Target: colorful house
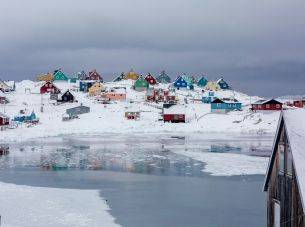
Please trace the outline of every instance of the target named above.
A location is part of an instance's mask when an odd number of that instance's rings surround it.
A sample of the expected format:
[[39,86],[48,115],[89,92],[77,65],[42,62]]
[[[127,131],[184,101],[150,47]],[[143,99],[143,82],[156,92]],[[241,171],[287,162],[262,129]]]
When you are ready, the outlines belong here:
[[126,111],[125,114],[125,118],[129,120],[138,120],[140,117],[140,112],[138,111]]
[[163,120],[164,122],[179,123],[185,123],[185,107],[180,105],[168,105],[168,109],[167,107],[166,109],[164,104],[163,111]]
[[141,76],[135,81],[134,85],[134,89],[137,91],[144,91],[148,89],[149,85],[149,83]]
[[10,122],[10,118],[6,115],[0,112],[0,126],[5,126],[9,125]]
[[78,80],[86,80],[88,76],[87,75],[85,72],[86,71],[80,71],[82,72],[78,72],[77,75]]
[[126,74],[125,79],[137,80],[139,77],[139,76],[135,71],[134,73],[133,69],[132,69]]
[[255,111],[278,111],[282,110],[282,108],[283,104],[280,102],[276,100],[272,99],[268,100],[260,100],[252,104],[252,106],[251,110]]
[[73,75],[75,76],[70,76],[69,78],[69,82],[72,83],[76,83],[78,79],[78,76]]
[[105,87],[100,82],[96,82],[89,88],[88,92],[89,90],[89,96],[95,96],[100,95],[102,91],[105,91]]
[[60,90],[50,81],[47,82],[43,85],[42,86],[40,89],[40,94],[50,93],[53,94],[59,94],[60,92]]
[[103,78],[102,77],[96,70],[95,68],[94,70],[90,71],[88,77],[87,76],[86,80],[90,80],[103,82]]
[[178,76],[176,80],[175,80],[173,84],[174,84],[174,88],[175,87],[178,89],[183,88],[187,88],[188,84],[187,83],[182,77],[183,76]]
[[221,89],[219,85],[218,86],[217,82],[212,81],[208,81],[206,87],[205,85],[204,90],[215,91],[219,91]]
[[68,102],[72,102],[76,101],[76,100],[73,94],[68,90],[62,95],[62,96],[60,100],[58,100],[58,102],[62,102],[63,103]]
[[293,110],[284,110],[280,117],[274,142],[267,172],[265,177],[264,190],[266,193],[267,204],[266,208],[267,214],[267,226],[270,227],[305,227],[305,175],[305,157],[304,153],[305,143],[305,109],[295,109]]
[[189,87],[193,85],[195,82],[196,84],[196,79],[192,76],[184,74],[183,73],[182,77],[187,83],[187,84]]
[[207,85],[208,81],[204,76],[201,76],[197,83],[197,86],[201,87],[205,87]]
[[53,74],[52,73],[48,73],[46,74],[42,74],[37,76],[36,79],[38,81],[44,81],[48,82],[49,81],[53,81]]
[[31,112],[31,114],[28,114],[26,110],[21,110],[19,114],[20,115],[15,116],[13,120],[13,121],[20,122],[38,122],[39,120],[36,115],[34,111]]
[[164,70],[160,73],[160,74],[156,79],[158,83],[162,83],[164,84],[169,83],[171,82],[171,78],[166,74]]
[[92,81],[81,80],[79,83],[79,90],[83,92],[88,92],[90,88],[90,87],[96,82]]
[[205,103],[210,103],[216,99],[215,95],[213,91],[210,91],[207,93],[208,94],[202,97],[202,102]]
[[218,99],[218,98],[211,102],[211,112],[214,113],[226,113],[235,110],[241,110],[242,108],[242,104],[235,99],[229,100],[231,99],[224,100],[226,99]]
[[116,82],[121,81],[125,79],[125,75],[123,71],[122,73],[113,80],[113,82]]
[[107,93],[103,93],[101,96],[104,100],[113,101],[125,101],[126,99],[126,94],[124,93],[108,92]]
[[157,82],[155,78],[149,73],[145,78],[146,81],[151,85],[155,85]]
[[224,77],[221,77],[217,82],[217,83],[221,89],[226,90],[230,89],[230,87],[227,82],[222,78]]
[[55,72],[54,70],[54,81],[68,81],[69,78],[60,70],[56,70]]

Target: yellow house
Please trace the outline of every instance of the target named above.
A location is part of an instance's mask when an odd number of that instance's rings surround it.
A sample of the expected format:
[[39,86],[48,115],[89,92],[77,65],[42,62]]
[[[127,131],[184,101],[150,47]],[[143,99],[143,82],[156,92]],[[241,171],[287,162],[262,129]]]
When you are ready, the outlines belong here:
[[89,96],[95,96],[100,95],[102,91],[105,91],[105,87],[103,86],[104,85],[98,82],[97,82],[95,83],[90,87],[88,91],[89,91]]
[[54,77],[53,79],[53,74],[52,73],[48,73],[46,74],[42,74],[37,76],[36,79],[38,81],[44,81],[48,82],[49,81],[53,81]]
[[210,80],[204,88],[204,90],[218,91],[221,90],[220,86],[216,83],[218,82],[211,81]]
[[134,73],[133,69],[131,69],[130,72],[127,73],[125,77],[125,79],[137,80],[139,77],[139,76],[135,71]]

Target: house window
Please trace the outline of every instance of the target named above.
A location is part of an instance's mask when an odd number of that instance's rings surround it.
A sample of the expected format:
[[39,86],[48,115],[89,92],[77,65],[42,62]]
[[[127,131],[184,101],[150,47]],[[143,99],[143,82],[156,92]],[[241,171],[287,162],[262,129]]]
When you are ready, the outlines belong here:
[[270,108],[270,104],[266,104],[266,108],[269,109]]
[[278,108],[280,108],[280,104],[276,104],[276,108],[280,109]]
[[220,107],[222,105],[219,103],[217,103],[217,107]]
[[260,105],[258,105],[258,109],[261,109],[263,107]]

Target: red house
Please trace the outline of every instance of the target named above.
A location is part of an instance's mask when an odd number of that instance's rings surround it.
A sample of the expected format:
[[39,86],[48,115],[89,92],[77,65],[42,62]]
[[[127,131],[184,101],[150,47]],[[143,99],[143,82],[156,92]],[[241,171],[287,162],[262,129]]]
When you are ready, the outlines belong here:
[[151,85],[155,85],[157,82],[155,78],[149,73],[145,78],[146,81]]
[[48,93],[55,94],[59,94],[60,92],[60,90],[51,82],[49,81],[45,83],[40,89],[40,93],[43,94]]
[[271,100],[260,100],[252,104],[252,108],[250,108],[254,111],[277,111],[282,110],[282,108],[283,104],[280,102],[273,99],[269,99]]
[[163,110],[163,120],[164,122],[179,123],[185,123],[185,110],[183,106],[175,105],[174,105],[167,108],[164,107]]
[[305,106],[305,99],[303,100],[298,100],[293,102],[293,106],[297,107],[302,108]]
[[9,125],[10,118],[4,114],[2,113],[0,113],[0,126],[4,126]]
[[88,76],[87,79],[88,80],[93,80],[103,82],[103,80],[100,74],[98,74],[98,73],[95,68],[94,70],[90,71]]

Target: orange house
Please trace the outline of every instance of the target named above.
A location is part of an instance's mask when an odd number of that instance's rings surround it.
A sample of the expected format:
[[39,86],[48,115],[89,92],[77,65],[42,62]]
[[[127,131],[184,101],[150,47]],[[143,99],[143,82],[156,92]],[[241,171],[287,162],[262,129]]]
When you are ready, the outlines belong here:
[[109,93],[105,93],[101,95],[101,97],[107,100],[112,101],[125,101],[126,99],[126,94],[122,93],[118,93],[110,92]]

